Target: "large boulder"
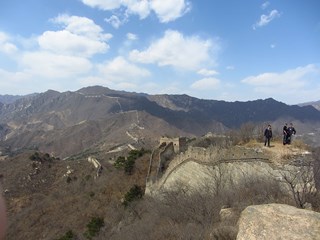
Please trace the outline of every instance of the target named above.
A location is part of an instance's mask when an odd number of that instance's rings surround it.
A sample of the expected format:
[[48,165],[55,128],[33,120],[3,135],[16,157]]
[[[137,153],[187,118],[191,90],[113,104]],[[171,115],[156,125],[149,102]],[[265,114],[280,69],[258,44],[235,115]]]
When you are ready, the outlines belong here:
[[320,240],[320,213],[308,210],[300,209],[291,206],[280,204],[267,204],[265,205],[256,205],[247,207],[241,214],[239,221],[239,231],[237,236],[237,240],[258,240],[283,239],[298,240],[302,239],[307,240]]

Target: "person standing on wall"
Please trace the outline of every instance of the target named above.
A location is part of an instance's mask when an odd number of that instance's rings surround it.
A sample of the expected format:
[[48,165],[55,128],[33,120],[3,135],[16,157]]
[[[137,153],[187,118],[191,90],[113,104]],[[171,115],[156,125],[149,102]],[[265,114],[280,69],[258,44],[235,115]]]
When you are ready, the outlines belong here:
[[271,125],[267,125],[269,126],[265,129],[264,133],[265,141],[264,146],[265,146],[269,145],[267,146],[270,147],[270,141],[272,137],[272,132]]
[[290,123],[290,125],[287,130],[287,144],[291,144],[292,140],[292,136],[296,134],[296,132],[295,128],[294,128],[292,123]]
[[283,145],[286,145],[287,143],[287,133],[288,129],[287,124],[286,122],[283,128]]

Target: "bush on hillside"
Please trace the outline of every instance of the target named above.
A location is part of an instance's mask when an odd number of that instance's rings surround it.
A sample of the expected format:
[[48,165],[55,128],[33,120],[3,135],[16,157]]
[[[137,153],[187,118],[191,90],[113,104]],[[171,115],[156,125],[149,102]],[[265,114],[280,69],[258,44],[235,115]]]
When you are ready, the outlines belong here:
[[54,160],[58,160],[58,158],[56,158],[47,153],[43,153],[35,152],[30,156],[29,155],[29,159],[32,161],[41,162],[50,162]]
[[64,235],[61,237],[56,240],[74,240],[75,238],[75,237],[74,233],[70,230],[66,232],[65,235]]
[[126,174],[130,175],[134,172],[133,171],[135,163],[135,161],[136,159],[132,157],[127,157],[129,158],[125,161],[124,166],[124,170]]
[[124,197],[123,204],[124,206],[128,206],[130,203],[134,201],[142,198],[144,194],[144,193],[143,189],[139,186],[138,185],[134,185],[134,186],[130,188],[130,190],[126,193]]
[[125,173],[129,175],[131,175],[133,172],[135,164],[136,159],[137,159],[142,156],[149,151],[147,151],[142,148],[139,150],[131,150],[128,155],[128,157],[119,156],[115,162],[114,165],[117,169],[119,169],[123,168]]
[[118,169],[124,167],[125,161],[126,161],[125,157],[121,156],[119,156],[114,163],[114,167]]
[[97,236],[100,231],[100,229],[104,226],[104,222],[103,218],[99,217],[93,217],[87,225],[87,230],[84,235],[88,239],[93,239],[91,238]]

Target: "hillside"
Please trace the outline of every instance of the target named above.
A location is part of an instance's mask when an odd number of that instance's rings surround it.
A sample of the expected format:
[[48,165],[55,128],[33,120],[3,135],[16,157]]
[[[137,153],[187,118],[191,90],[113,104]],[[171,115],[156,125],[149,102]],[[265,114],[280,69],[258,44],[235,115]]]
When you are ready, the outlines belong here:
[[[199,153],[193,151],[192,161],[187,160],[176,165],[177,159],[172,159],[168,168],[159,183],[166,179],[166,184],[171,187],[169,191],[157,190],[156,194],[150,195],[146,194],[140,199],[133,198],[127,207],[123,203],[128,197],[127,193],[136,185],[144,190],[146,186],[146,178],[150,162],[151,152],[146,152],[135,160],[134,167],[131,174],[126,174],[123,168],[116,168],[114,164],[116,158],[109,158],[101,156],[97,158],[103,168],[98,177],[96,168],[83,157],[76,160],[61,160],[46,154],[29,151],[10,157],[5,158],[0,161],[0,175],[8,210],[9,224],[7,239],[72,239],[70,238],[61,238],[71,232],[75,239],[88,239],[85,234],[88,230],[88,225],[93,218],[102,219],[104,224],[98,230],[98,236],[92,239],[169,239],[187,239],[204,239],[213,233],[223,239],[235,239],[237,232],[237,220],[241,211],[248,205],[277,202],[295,205],[292,196],[285,194],[278,184],[277,179],[267,178],[262,178],[262,174],[270,174],[275,168],[289,163],[295,159],[305,156],[307,161],[312,155],[306,153],[305,149],[298,146],[283,146],[279,143],[274,143],[273,148],[263,148],[259,142],[254,142],[243,145],[224,147],[212,146],[203,151],[214,151],[210,163],[219,162],[219,157],[230,158],[250,158],[258,157],[267,158],[269,163],[256,160],[249,162],[245,160],[232,163],[230,161],[218,168],[205,162]],[[233,209],[233,214],[224,220],[220,216],[220,211],[227,206]],[[226,177],[229,181],[233,180],[232,191],[226,189],[226,182],[218,182]],[[188,191],[196,185],[195,195]],[[216,174],[215,169],[221,171]],[[211,176],[208,182],[207,176]]]
[[[1,181],[7,205],[9,224],[7,239],[57,239],[71,229],[79,235],[80,239],[92,217],[104,217],[106,213],[115,218],[124,210],[121,204],[121,199],[130,188],[135,184],[143,187],[148,164],[148,154],[136,161],[134,172],[130,175],[125,174],[123,169],[116,169],[108,159],[99,159],[103,169],[99,177],[96,177],[96,168],[84,158],[73,161],[62,161],[46,154],[31,152],[25,152],[12,157],[0,161],[0,167]],[[36,154],[40,157],[35,158]]]

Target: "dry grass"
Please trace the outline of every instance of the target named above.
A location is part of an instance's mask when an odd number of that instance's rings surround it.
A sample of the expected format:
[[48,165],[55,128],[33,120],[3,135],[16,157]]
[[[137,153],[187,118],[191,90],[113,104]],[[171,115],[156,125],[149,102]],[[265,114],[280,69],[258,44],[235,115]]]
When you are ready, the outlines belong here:
[[291,145],[283,145],[282,141],[281,140],[271,141],[271,146],[270,148],[266,147],[264,147],[264,143],[258,141],[252,138],[249,142],[242,146],[249,148],[258,149],[259,149],[264,153],[265,153],[268,158],[273,160],[273,161],[282,164],[287,163],[298,155],[300,155],[311,154],[310,147],[300,140],[294,140]]

